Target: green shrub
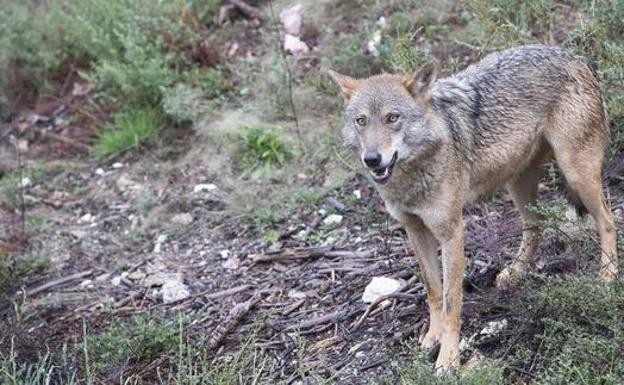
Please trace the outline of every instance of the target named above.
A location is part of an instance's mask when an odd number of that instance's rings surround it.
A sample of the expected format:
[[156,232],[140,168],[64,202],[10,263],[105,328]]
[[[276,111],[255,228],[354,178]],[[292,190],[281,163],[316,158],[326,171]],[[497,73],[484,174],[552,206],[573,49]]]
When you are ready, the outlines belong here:
[[511,353],[507,359],[510,374],[509,378],[521,380],[525,378],[527,369],[531,368],[532,384],[624,384],[624,362],[622,358],[624,342],[624,285],[621,280],[608,284],[598,281],[594,275],[582,275],[551,278],[547,280],[537,279],[527,281],[518,297],[507,303],[511,312],[512,341],[502,343],[503,348],[499,354],[508,354],[507,350],[511,347]]
[[0,7],[0,119],[4,119],[14,112],[15,105],[21,102],[30,101],[46,86],[46,81],[61,65],[66,54],[58,44],[58,32],[55,28],[51,10],[42,5],[37,7],[29,1],[22,2],[4,1]]
[[177,346],[179,330],[174,326],[167,325],[165,318],[158,316],[143,315],[132,318],[129,323],[113,323],[98,335],[87,335],[80,349],[85,349],[88,353],[88,360],[96,371],[100,372],[106,369],[114,368],[131,361],[136,362],[153,360],[162,354],[173,352]]
[[240,136],[241,144],[241,153],[243,166],[249,170],[265,165],[276,166],[282,165],[293,156],[293,152],[284,141],[281,134],[274,128],[262,126],[251,126],[244,128]]
[[100,158],[107,157],[114,157],[130,149],[137,149],[151,140],[160,132],[164,125],[164,121],[162,115],[157,109],[151,108],[130,108],[115,115],[110,123],[103,129],[92,148],[92,151],[95,156]]
[[461,374],[451,373],[447,373],[443,375],[437,375],[433,368],[433,364],[428,361],[426,355],[422,352],[414,352],[412,361],[407,365],[395,363],[397,367],[398,376],[388,376],[379,382],[380,385],[400,384],[401,385],[501,385],[504,383],[503,378],[503,371],[501,367],[497,367],[492,364],[483,364],[467,371]]

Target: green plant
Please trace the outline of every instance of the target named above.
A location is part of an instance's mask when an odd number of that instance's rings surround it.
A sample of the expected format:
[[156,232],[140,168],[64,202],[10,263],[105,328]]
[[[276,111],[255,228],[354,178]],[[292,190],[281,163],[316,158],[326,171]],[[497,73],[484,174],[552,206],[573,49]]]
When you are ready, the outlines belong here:
[[436,374],[431,363],[427,359],[425,352],[411,350],[409,354],[413,357],[408,364],[395,362],[392,365],[398,374],[393,376],[387,375],[379,381],[379,385],[388,385],[392,384],[409,385],[500,385],[504,384],[503,369],[501,365],[495,365],[492,363],[483,363],[474,368],[459,374],[450,372],[440,375]]
[[424,55],[413,45],[414,35],[413,31],[398,35],[388,43],[389,48],[387,48],[382,56],[386,66],[390,68],[393,73],[404,74],[410,73],[418,68],[424,61]]
[[265,165],[276,166],[284,165],[293,155],[293,151],[288,147],[279,131],[276,128],[257,125],[244,127],[240,135],[241,147],[241,159],[244,167],[248,170],[252,170],[257,167]]
[[158,110],[151,108],[130,108],[115,115],[112,120],[104,129],[100,134],[92,148],[93,155],[100,158],[116,156],[130,149],[137,149],[151,140],[164,127],[164,121],[162,115]]
[[[597,281],[595,277],[584,273],[576,275],[546,279],[534,279],[526,281],[520,295],[507,305],[511,315],[511,328],[516,331],[509,337],[516,341],[509,352],[499,351],[499,354],[508,354],[507,362],[509,370],[508,379],[518,382],[526,382],[527,368],[532,379],[529,384],[621,384],[624,380],[624,365],[621,358],[624,341],[624,285],[621,279],[609,284]],[[503,342],[504,350],[508,348],[508,344]]]
[[94,370],[98,372],[130,362],[137,362],[153,360],[162,354],[173,352],[177,344],[178,330],[167,325],[167,321],[161,316],[140,315],[132,318],[129,323],[113,323],[98,335],[85,335],[81,348],[86,349],[90,361]]

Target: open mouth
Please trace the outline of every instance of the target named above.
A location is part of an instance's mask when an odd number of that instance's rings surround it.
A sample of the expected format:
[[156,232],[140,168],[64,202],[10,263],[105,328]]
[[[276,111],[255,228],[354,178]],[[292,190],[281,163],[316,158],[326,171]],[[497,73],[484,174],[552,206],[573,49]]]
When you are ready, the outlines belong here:
[[398,157],[398,152],[395,152],[390,162],[387,166],[373,169],[369,170],[370,173],[374,181],[381,184],[385,183],[389,178],[391,176]]

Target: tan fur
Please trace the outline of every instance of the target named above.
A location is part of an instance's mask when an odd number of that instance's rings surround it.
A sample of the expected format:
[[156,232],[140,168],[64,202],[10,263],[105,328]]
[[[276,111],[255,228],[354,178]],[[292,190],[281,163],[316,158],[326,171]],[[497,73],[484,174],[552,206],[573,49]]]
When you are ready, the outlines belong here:
[[[420,340],[427,348],[439,341],[442,346],[436,362],[437,369],[444,370],[459,366],[459,343],[461,324],[462,285],[465,265],[462,210],[465,205],[505,186],[508,190],[521,216],[524,230],[517,260],[499,276],[499,283],[509,282],[531,267],[538,242],[537,215],[526,207],[536,201],[538,184],[545,163],[554,157],[572,191],[578,196],[596,221],[601,240],[601,277],[610,281],[617,273],[616,237],[613,217],[606,203],[601,186],[602,161],[608,141],[606,114],[597,81],[582,59],[558,48],[542,46],[528,46],[490,55],[482,61],[451,77],[435,82],[435,69],[427,66],[410,76],[380,75],[358,80],[334,73],[330,73],[342,90],[346,101],[345,143],[364,157],[366,151],[378,152],[382,158],[379,166],[368,166],[371,177],[384,201],[388,212],[405,226],[411,245],[420,262],[422,277],[427,289],[430,314],[430,329]],[[442,277],[437,254],[438,246],[441,250]],[[389,122],[393,115],[400,115],[399,122]]]

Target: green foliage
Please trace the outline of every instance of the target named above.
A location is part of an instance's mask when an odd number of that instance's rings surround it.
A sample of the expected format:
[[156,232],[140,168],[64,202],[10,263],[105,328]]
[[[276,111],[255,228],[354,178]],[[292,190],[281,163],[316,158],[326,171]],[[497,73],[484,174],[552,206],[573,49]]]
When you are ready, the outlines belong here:
[[406,367],[404,364],[394,363],[393,366],[397,366],[398,378],[391,376],[381,379],[380,385],[398,384],[403,385],[500,385],[504,384],[502,367],[491,364],[483,364],[467,371],[461,374],[452,373],[448,373],[441,375],[437,375],[433,368],[433,364],[428,361],[426,355],[422,351],[412,352],[413,357],[410,363]]
[[56,71],[61,65],[66,54],[62,48],[55,43],[58,36],[51,13],[42,7],[34,7],[28,2],[21,3],[9,1],[3,2],[0,8],[0,70],[0,119],[4,119],[10,114],[14,112],[14,104],[30,99],[38,93],[45,85],[52,72]]
[[66,351],[63,350],[60,363],[53,363],[50,354],[47,353],[40,357],[34,362],[23,362],[19,360],[13,348],[7,353],[0,352],[0,384],[7,385],[46,385],[53,384],[74,385],[80,383],[75,375],[76,369],[69,367]]
[[164,318],[157,316],[140,315],[131,319],[129,323],[113,323],[98,335],[87,335],[80,349],[88,349],[88,359],[95,371],[100,372],[105,369],[110,369],[129,362],[137,362],[153,360],[162,354],[173,352],[177,346],[177,340],[178,332],[177,328],[169,326]]
[[92,148],[93,154],[99,158],[116,156],[130,149],[137,149],[155,137],[164,126],[164,121],[162,115],[158,110],[151,108],[143,108],[141,109],[131,108],[115,115],[112,120],[101,133]]
[[49,260],[38,254],[29,254],[13,257],[5,254],[0,251],[0,298],[8,294],[10,288],[19,287],[27,277],[45,270],[49,265]]
[[284,165],[293,155],[292,151],[285,142],[279,131],[275,128],[263,126],[250,126],[244,128],[240,136],[241,146],[241,159],[244,166],[247,170],[251,170],[257,167],[265,165],[278,166]]
[[414,32],[408,32],[399,35],[395,38],[390,40],[388,52],[382,55],[385,62],[385,66],[389,67],[393,73],[406,74],[411,73],[424,63],[424,55],[415,47],[413,42],[414,38]]
[[521,378],[529,364],[533,366],[531,384],[620,384],[624,382],[624,362],[621,358],[621,348],[624,344],[624,284],[620,279],[610,284],[597,281],[596,276],[583,274],[578,276],[557,277],[546,281],[541,280],[527,281],[521,292],[521,296],[509,305],[512,313],[512,319],[520,335],[514,337],[515,344],[508,361],[512,376]]

